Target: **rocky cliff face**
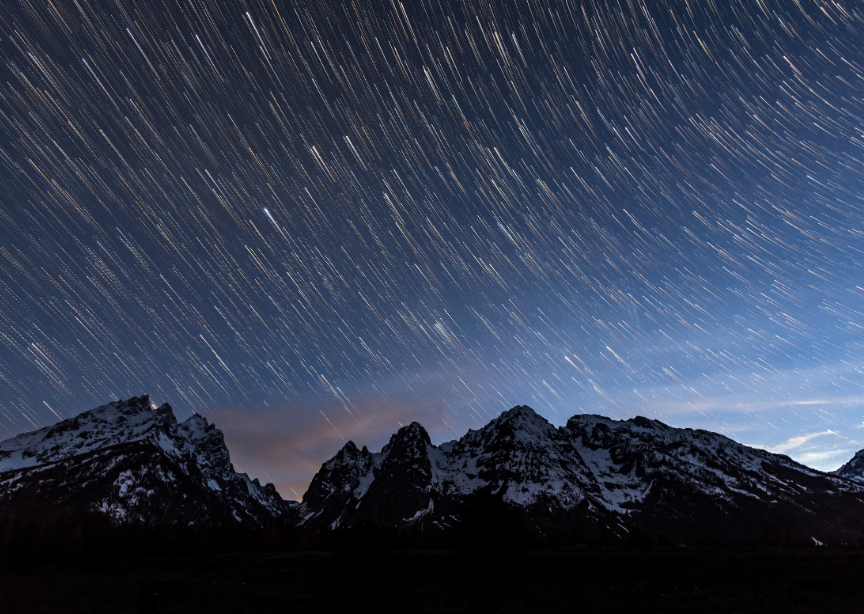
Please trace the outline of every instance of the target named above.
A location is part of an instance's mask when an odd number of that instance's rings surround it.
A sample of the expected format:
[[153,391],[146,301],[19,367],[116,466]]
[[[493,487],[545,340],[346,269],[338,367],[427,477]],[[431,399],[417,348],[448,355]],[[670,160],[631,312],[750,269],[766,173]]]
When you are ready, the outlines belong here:
[[197,414],[179,424],[169,404],[156,408],[147,395],[101,406],[49,427],[0,442],[0,498],[6,511],[78,513],[91,510],[100,510],[119,520],[196,523],[232,520],[259,523],[284,515],[290,506],[280,498],[272,484],[264,485],[233,469],[222,432]]
[[453,526],[464,498],[482,487],[502,495],[504,501],[521,512],[526,522],[541,532],[561,531],[583,521],[599,522],[624,538],[635,523],[645,530],[675,538],[759,538],[767,524],[800,538],[855,540],[864,525],[864,485],[807,468],[784,456],[749,448],[712,432],[675,428],[643,417],[621,422],[598,416],[575,416],[563,427],[554,427],[528,407],[520,406],[503,413],[480,430],[471,431],[459,440],[435,446],[419,423],[400,429],[380,453],[359,450],[350,442],[321,468],[299,508],[300,522],[308,526],[349,526],[365,521],[387,526],[406,526],[422,521]]

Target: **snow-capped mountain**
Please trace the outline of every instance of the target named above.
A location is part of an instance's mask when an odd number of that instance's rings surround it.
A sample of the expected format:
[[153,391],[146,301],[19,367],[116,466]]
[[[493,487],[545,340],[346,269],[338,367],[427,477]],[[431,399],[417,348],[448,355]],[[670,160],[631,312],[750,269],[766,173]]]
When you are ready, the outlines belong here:
[[264,486],[233,469],[222,432],[198,414],[178,424],[170,405],[154,406],[147,395],[101,406],[54,425],[0,442],[0,501],[3,509],[40,513],[47,511],[70,512],[101,510],[118,520],[174,521],[199,523],[232,520],[260,523],[283,515],[289,508],[270,483]]
[[622,422],[591,415],[575,416],[558,429],[528,407],[521,405],[503,413],[480,430],[472,430],[459,440],[435,446],[417,422],[399,430],[378,454],[349,442],[315,476],[298,511],[300,523],[309,526],[349,526],[364,522],[403,527],[423,519],[441,526],[453,525],[464,498],[483,486],[497,492],[540,532],[562,531],[583,521],[600,522],[623,536],[634,521],[646,530],[676,538],[759,538],[767,523],[795,536],[843,540],[856,539],[864,525],[864,485],[811,469],[782,456],[741,445],[719,434],[697,430],[672,428],[658,421],[640,417]]
[[642,532],[677,539],[760,539],[766,529],[790,539],[857,541],[864,526],[864,483],[864,451],[833,475],[816,471],[782,456],[744,446],[716,433],[673,427],[641,417],[623,421],[588,415],[573,416],[564,427],[555,427],[527,406],[517,406],[458,440],[434,446],[424,428],[416,422],[398,430],[379,453],[347,443],[315,476],[300,505],[282,500],[271,483],[264,486],[233,469],[222,433],[198,414],[179,424],[168,404],[157,407],[145,396],[104,405],[52,426],[0,442],[0,510],[26,513],[104,511],[117,520],[204,523],[234,520],[262,523],[281,517],[307,528],[344,527],[363,523],[393,527],[427,526],[456,527],[467,498],[481,488],[499,495],[534,530],[548,536],[600,530],[625,538],[635,523]]

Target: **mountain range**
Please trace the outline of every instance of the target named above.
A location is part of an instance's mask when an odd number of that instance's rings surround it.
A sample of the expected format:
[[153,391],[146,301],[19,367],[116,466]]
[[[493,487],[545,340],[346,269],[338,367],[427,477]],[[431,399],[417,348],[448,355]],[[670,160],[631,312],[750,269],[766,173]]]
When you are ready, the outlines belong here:
[[864,450],[835,473],[824,473],[797,463],[786,456],[748,447],[719,434],[701,430],[674,428],[642,416],[621,422],[594,415],[576,415],[557,428],[527,406],[517,406],[457,440],[434,446],[424,428],[415,422],[398,430],[379,453],[349,442],[319,469],[301,502],[283,501],[272,484],[263,485],[234,469],[221,431],[197,414],[179,424],[168,404],[157,407],[144,396],[107,404],[54,425],[0,442],[0,509],[26,513],[103,511],[117,521],[179,522],[197,524],[238,521],[261,525],[280,518],[305,530],[337,529],[365,524],[410,530],[417,527],[443,531],[458,530],[464,508],[480,493],[486,493],[517,514],[526,531],[551,538],[574,535],[586,538],[602,533],[624,541],[636,533],[672,539],[763,540],[767,534],[816,543],[857,541],[864,527]]
[[624,539],[635,524],[642,532],[674,539],[761,539],[767,526],[782,534],[821,542],[857,540],[864,525],[864,485],[844,469],[830,475],[796,463],[788,457],[745,446],[724,436],[707,431],[675,428],[643,417],[620,421],[592,415],[573,416],[564,427],[555,427],[527,406],[517,406],[458,440],[434,446],[422,426],[414,423],[399,430],[378,454],[348,443],[316,474],[297,511],[300,525],[337,527],[368,523],[407,526],[419,520],[446,528],[456,525],[462,502],[479,489],[488,489],[521,513],[524,523],[543,534],[569,534],[584,526],[604,528]]

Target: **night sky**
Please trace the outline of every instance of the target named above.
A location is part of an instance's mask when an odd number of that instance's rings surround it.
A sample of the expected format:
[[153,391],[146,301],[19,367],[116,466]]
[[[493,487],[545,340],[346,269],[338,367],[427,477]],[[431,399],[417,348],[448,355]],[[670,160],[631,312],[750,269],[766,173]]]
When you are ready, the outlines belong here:
[[5,0],[0,18],[0,439],[38,428],[112,400],[149,393],[156,403],[170,402],[181,420],[197,411],[224,430],[235,464],[294,498],[347,438],[376,450],[399,425],[418,419],[438,443],[459,436],[516,404],[528,404],[556,425],[583,411],[621,419],[643,414],[674,426],[709,429],[823,469],[836,468],[864,446],[864,9],[853,1],[583,0],[288,2]]

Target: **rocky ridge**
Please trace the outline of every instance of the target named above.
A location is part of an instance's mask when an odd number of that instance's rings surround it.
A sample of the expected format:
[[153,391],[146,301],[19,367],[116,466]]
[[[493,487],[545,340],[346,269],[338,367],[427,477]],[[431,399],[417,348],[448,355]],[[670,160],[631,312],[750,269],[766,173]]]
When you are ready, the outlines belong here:
[[644,530],[683,539],[689,536],[722,539],[732,535],[757,539],[768,525],[785,527],[788,533],[824,540],[857,539],[864,524],[864,486],[843,477],[819,472],[783,456],[745,446],[721,435],[699,430],[674,428],[642,416],[624,422],[591,415],[575,416],[558,429],[527,406],[517,406],[457,440],[434,446],[418,422],[400,429],[379,454],[349,443],[317,473],[298,510],[301,525],[337,528],[365,522],[406,527],[421,521],[446,528],[458,522],[458,512],[465,498],[482,487],[499,494],[507,504],[521,512],[526,523],[541,533],[565,533],[581,522],[599,524],[625,538],[635,522]]

